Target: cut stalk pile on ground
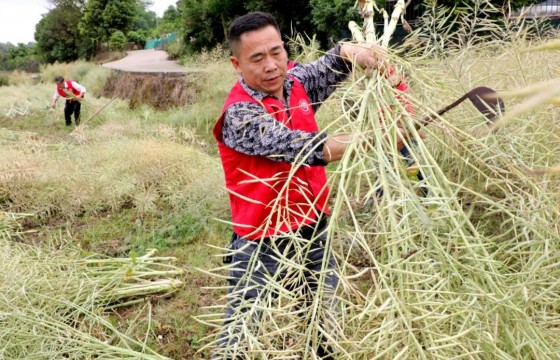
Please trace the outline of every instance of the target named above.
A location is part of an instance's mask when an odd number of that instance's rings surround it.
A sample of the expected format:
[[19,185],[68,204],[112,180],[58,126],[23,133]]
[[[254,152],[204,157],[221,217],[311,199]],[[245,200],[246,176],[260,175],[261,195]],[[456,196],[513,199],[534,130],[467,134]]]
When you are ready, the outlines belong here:
[[[10,238],[17,234],[16,214],[1,213],[0,222],[0,269],[0,356],[7,359],[28,358],[41,354],[50,359],[60,358],[77,359],[95,358],[144,359],[164,359],[146,346],[143,342],[133,338],[110,321],[108,315],[110,309],[146,302],[145,297],[170,294],[183,285],[177,278],[184,271],[172,264],[176,259],[169,257],[156,257],[154,249],[142,256],[132,256],[128,258],[104,258],[96,256],[83,256],[74,247],[59,249],[39,248],[14,242]],[[150,314],[151,308],[147,302],[146,311]]]
[[[255,359],[310,357],[321,337],[326,339],[334,346],[336,359],[448,359],[453,358],[554,359],[560,347],[559,276],[559,184],[554,178],[533,176],[528,170],[534,166],[558,163],[560,144],[557,136],[540,146],[545,129],[558,134],[558,113],[553,111],[529,112],[536,109],[532,102],[515,104],[528,116],[503,123],[498,131],[488,132],[486,119],[469,105],[461,105],[445,117],[434,115],[434,123],[424,129],[428,136],[423,141],[417,130],[419,121],[407,114],[398,97],[409,97],[418,113],[437,114],[434,110],[452,101],[470,89],[490,84],[501,90],[519,87],[512,79],[529,81],[525,67],[532,58],[522,58],[518,49],[519,43],[511,33],[528,35],[530,28],[502,29],[482,13],[496,11],[489,2],[477,1],[468,18],[458,18],[460,32],[465,32],[477,41],[456,49],[445,49],[447,58],[441,60],[436,56],[440,45],[451,43],[457,32],[429,22],[448,17],[438,9],[426,18],[426,29],[438,29],[435,34],[420,28],[409,37],[421,45],[404,60],[393,53],[388,60],[398,73],[407,71],[412,89],[410,94],[397,93],[382,73],[369,78],[358,71],[350,83],[339,92],[343,115],[322,128],[355,135],[350,150],[330,173],[333,198],[329,231],[341,273],[338,308],[333,317],[325,321],[323,293],[305,308],[300,288],[287,292],[285,279],[273,279],[268,289],[279,298],[268,297],[253,306],[244,324],[240,352],[246,346]],[[399,12],[386,17],[386,33],[379,41],[375,37],[372,16],[377,9],[373,1],[364,1],[362,11],[366,16],[365,26],[350,25],[357,41],[388,43]],[[399,126],[408,131],[411,155],[425,179],[420,182],[407,176],[406,163],[395,147]],[[493,59],[494,71],[473,71],[484,50],[518,63],[518,68],[505,70]],[[297,261],[282,259],[293,284],[305,281]],[[305,253],[305,243],[294,236],[295,253]],[[219,323],[219,317],[205,316],[202,320],[209,324]],[[549,96],[539,104],[550,104],[554,96]],[[449,36],[440,42],[429,42],[439,36]],[[260,310],[264,313],[261,321],[254,317]],[[396,9],[403,9],[405,1],[399,1]]]

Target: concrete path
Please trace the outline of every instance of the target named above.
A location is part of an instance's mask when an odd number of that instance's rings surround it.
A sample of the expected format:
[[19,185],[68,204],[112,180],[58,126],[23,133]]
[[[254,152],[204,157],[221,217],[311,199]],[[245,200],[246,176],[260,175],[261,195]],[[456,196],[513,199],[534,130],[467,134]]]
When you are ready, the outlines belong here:
[[177,63],[176,61],[168,60],[168,55],[165,51],[152,49],[144,50],[128,51],[126,57],[122,59],[107,63],[101,65],[104,67],[129,72],[163,73],[185,73],[195,71],[200,71],[200,69],[189,69]]

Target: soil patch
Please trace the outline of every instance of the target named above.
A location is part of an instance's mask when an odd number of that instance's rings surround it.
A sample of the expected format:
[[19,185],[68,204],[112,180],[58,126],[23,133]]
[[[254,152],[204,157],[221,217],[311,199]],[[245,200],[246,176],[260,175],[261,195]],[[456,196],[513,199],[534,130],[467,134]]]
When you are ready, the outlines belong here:
[[144,104],[147,104],[159,110],[166,110],[171,108],[183,106],[192,102],[200,92],[199,85],[204,82],[200,80],[204,75],[204,73],[146,73],[133,73],[117,72],[108,78],[105,84],[102,95],[108,98],[116,97],[129,100],[130,108],[135,108]]

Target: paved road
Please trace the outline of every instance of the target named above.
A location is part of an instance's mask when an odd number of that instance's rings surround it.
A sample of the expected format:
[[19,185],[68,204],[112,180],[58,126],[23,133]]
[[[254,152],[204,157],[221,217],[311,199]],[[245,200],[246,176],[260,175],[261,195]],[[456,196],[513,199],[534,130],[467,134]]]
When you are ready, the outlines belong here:
[[103,67],[129,72],[170,73],[185,73],[195,71],[200,71],[200,69],[189,69],[177,63],[176,61],[168,60],[168,55],[165,51],[152,49],[144,50],[128,51],[125,58],[112,62],[102,64]]

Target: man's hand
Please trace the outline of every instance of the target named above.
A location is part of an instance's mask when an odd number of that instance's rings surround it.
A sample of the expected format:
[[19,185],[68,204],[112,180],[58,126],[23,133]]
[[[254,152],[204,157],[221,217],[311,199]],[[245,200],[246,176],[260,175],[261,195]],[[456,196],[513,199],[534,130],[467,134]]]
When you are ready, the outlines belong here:
[[399,74],[392,74],[387,77],[387,79],[391,85],[392,87],[396,87],[400,85],[403,81],[403,76]]
[[[405,143],[408,144],[410,143],[409,138],[410,140],[410,136],[409,134],[406,130],[399,126],[398,129],[399,129],[399,133],[397,133],[397,149],[400,151],[404,146],[405,148]],[[418,133],[421,139],[424,139],[426,136],[424,132],[420,131]]]
[[387,55],[387,50],[376,44],[355,44],[346,42],[341,44],[341,56],[348,61],[350,61],[366,70],[366,74],[370,74],[376,69],[383,73],[388,69],[388,65],[385,59]]

